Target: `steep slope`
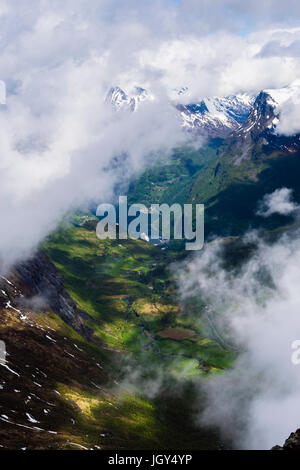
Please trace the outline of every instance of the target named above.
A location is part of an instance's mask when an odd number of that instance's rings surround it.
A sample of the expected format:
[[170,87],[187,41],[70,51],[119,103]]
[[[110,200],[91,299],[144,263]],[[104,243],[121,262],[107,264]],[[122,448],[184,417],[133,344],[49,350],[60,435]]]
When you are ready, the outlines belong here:
[[251,156],[251,151],[254,146],[261,148],[267,152],[271,152],[275,150],[293,152],[300,149],[300,142],[298,136],[293,134],[288,136],[280,134],[280,125],[281,114],[283,107],[287,102],[291,101],[295,103],[299,102],[300,90],[299,86],[294,85],[280,89],[261,91],[257,97],[246,121],[235,131],[230,135],[230,142],[233,147],[234,143],[239,149],[243,148],[242,158],[246,158]]
[[297,431],[291,433],[282,446],[277,445],[272,448],[271,450],[287,450],[291,451],[291,450],[295,451],[299,451],[300,449],[300,429],[295,430]]
[[[0,444],[2,448],[16,449],[57,448],[98,448],[106,445],[100,437],[100,433],[104,428],[103,424],[97,423],[83,408],[103,402],[104,408],[111,408],[107,401],[114,400],[111,392],[106,392],[102,385],[110,383],[105,369],[109,361],[101,351],[90,345],[51,310],[43,297],[36,296],[30,285],[25,283],[16,269],[6,278],[1,278],[0,303],[0,335],[4,345],[0,368],[1,405],[0,412],[1,427],[0,432]],[[69,296],[58,292],[57,297],[58,302],[66,302],[64,312],[68,311],[68,317],[76,316],[76,307],[71,313]],[[51,265],[42,258],[45,275]],[[26,266],[29,271],[31,262]]]
[[225,139],[217,151],[215,157],[204,171],[200,171],[193,183],[190,195],[192,201],[201,201],[206,204],[208,220],[207,230],[223,234],[238,233],[246,229],[250,226],[263,226],[270,227],[288,222],[288,218],[273,216],[266,220],[256,215],[258,200],[262,198],[264,194],[273,192],[276,188],[287,187],[293,189],[295,199],[299,202],[299,183],[298,176],[300,169],[300,141],[298,135],[283,136],[277,133],[277,128],[280,117],[280,105],[275,99],[279,100],[278,96],[284,96],[284,100],[296,90],[285,89],[274,92],[269,90],[261,92],[256,99],[253,108],[244,124]]
[[225,137],[231,132],[239,127],[247,118],[254,102],[254,97],[246,94],[239,94],[226,97],[205,98],[197,104],[179,105],[176,106],[180,113],[183,120],[183,124],[186,128],[194,130],[201,134],[207,135],[211,137]]
[[[193,421],[193,406],[197,398],[191,378],[228,365],[232,359],[232,352],[224,350],[214,339],[205,338],[205,329],[196,333],[191,319],[180,316],[164,265],[171,258],[168,253],[141,241],[129,241],[122,244],[97,240],[94,227],[87,225],[55,233],[45,247],[45,252],[52,257],[56,268],[42,252],[21,264],[0,280],[0,391],[0,446],[5,449],[123,449],[218,448],[223,446],[215,430],[199,428]],[[155,383],[157,371],[165,370],[166,385],[161,384],[161,391],[149,396],[149,387],[142,386],[144,379]],[[187,367],[191,375],[184,380],[178,378]],[[179,385],[183,392],[181,397],[172,393]]]

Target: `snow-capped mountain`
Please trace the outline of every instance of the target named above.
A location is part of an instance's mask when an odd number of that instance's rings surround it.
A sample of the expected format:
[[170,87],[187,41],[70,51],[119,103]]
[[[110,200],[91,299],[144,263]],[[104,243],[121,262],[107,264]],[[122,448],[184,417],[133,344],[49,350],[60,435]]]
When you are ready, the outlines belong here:
[[[175,97],[171,100],[182,121],[182,126],[189,131],[210,137],[224,137],[231,136],[245,139],[249,138],[254,139],[264,131],[264,137],[276,135],[276,128],[278,124],[282,107],[288,100],[300,102],[300,81],[289,86],[279,89],[267,89],[262,91],[256,96],[252,94],[243,93],[221,97],[206,97],[197,102],[182,105],[182,95],[187,96],[189,91],[187,87],[175,91]],[[137,110],[141,103],[155,98],[147,90],[141,87],[135,87],[130,94],[118,87],[113,87],[107,94],[106,101],[112,105],[115,110],[125,110],[133,112]]]
[[268,129],[275,133],[279,122],[281,112],[284,105],[289,101],[293,103],[300,103],[300,86],[296,85],[292,85],[278,89],[266,89],[260,92],[256,98],[245,124],[240,129],[243,133],[254,132],[260,132],[264,129]]
[[271,96],[267,91],[261,91],[257,97],[246,120],[237,130],[237,136],[239,137],[246,136],[251,134],[253,136],[260,133],[267,128],[272,129],[274,124],[275,126],[278,121],[278,118],[275,111],[276,107],[276,103]]
[[110,103],[114,109],[118,110],[122,109],[129,110],[133,112],[137,110],[140,103],[144,101],[153,99],[152,95],[149,94],[148,91],[141,87],[135,87],[133,91],[130,95],[123,90],[118,86],[116,87],[112,87],[108,93],[106,98],[106,102]]
[[[213,137],[224,137],[234,130],[238,128],[240,124],[245,122],[253,104],[255,98],[251,95],[245,94],[238,94],[225,97],[204,98],[200,102],[184,105],[177,102],[173,101],[174,108],[179,112],[182,120],[182,125],[189,130],[193,130],[198,133],[207,135]],[[107,95],[106,101],[112,105],[115,110],[128,110],[133,112],[137,110],[141,102],[153,99],[153,96],[145,89],[141,87],[135,87],[132,93],[128,93],[119,87],[112,87]],[[185,87],[175,93],[179,96],[188,93],[188,88]]]
[[193,129],[200,133],[206,134],[212,137],[224,137],[234,130],[238,128],[241,124],[245,122],[253,105],[255,97],[247,94],[237,94],[224,97],[205,98],[198,103],[183,105],[177,105],[176,108],[180,111],[184,126],[188,128]]
[[270,151],[275,150],[279,150],[290,153],[300,149],[300,141],[298,135],[281,135],[279,123],[280,123],[281,115],[284,105],[290,101],[293,104],[300,102],[300,85],[295,85],[284,87],[280,89],[266,89],[260,92],[256,98],[251,110],[245,122],[237,129],[230,136],[237,145],[241,147],[248,148],[254,144],[262,145]]

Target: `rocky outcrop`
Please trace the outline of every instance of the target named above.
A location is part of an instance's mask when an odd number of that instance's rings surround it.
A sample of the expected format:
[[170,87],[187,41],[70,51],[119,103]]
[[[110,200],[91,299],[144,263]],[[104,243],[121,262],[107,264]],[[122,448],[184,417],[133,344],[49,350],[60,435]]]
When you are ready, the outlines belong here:
[[271,450],[300,450],[300,429],[297,429],[296,432],[291,433],[289,437],[282,446],[277,445],[272,448]]
[[[247,119],[240,127],[231,134],[230,138],[231,144],[235,144],[236,146],[248,150],[252,145],[257,145],[266,152],[280,151],[284,153],[293,153],[300,150],[300,144],[299,135],[283,135],[277,133],[277,127],[280,117],[280,108],[272,95],[273,90],[266,90],[260,92],[254,103]],[[284,90],[276,90],[277,94]]]
[[15,270],[27,287],[29,287],[33,295],[38,295],[45,299],[46,304],[67,323],[71,326],[88,340],[92,340],[92,330],[86,326],[85,321],[90,319],[89,315],[85,312],[79,309],[76,303],[65,289],[63,281],[56,268],[49,260],[48,258],[39,252],[31,259],[21,263],[16,266]]

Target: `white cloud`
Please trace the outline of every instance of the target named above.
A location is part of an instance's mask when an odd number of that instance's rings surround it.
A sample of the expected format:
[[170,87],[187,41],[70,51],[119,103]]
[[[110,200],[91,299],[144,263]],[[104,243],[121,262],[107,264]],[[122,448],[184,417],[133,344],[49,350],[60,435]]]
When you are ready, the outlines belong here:
[[[203,384],[207,393],[207,406],[205,412],[198,417],[201,422],[218,425],[226,438],[233,439],[236,447],[250,449],[269,449],[276,444],[282,444],[292,431],[299,427],[300,400],[300,368],[292,363],[291,358],[293,351],[291,347],[293,341],[300,338],[299,313],[300,252],[299,231],[290,236],[284,235],[280,240],[269,245],[260,240],[256,234],[249,234],[244,243],[256,244],[257,248],[251,257],[240,267],[225,268],[223,257],[224,244],[220,243],[211,244],[182,270],[180,281],[181,294],[183,298],[198,294],[210,308],[212,320],[222,336],[230,342],[234,342],[240,351],[239,356],[232,369],[213,376]],[[241,262],[241,249],[238,255]],[[204,314],[199,311],[199,316]]]
[[300,96],[297,98],[292,98],[287,101],[280,106],[279,109],[280,116],[278,124],[276,127],[276,133],[284,135],[292,135],[300,132]]
[[268,217],[274,214],[289,215],[295,212],[299,207],[296,203],[292,201],[292,190],[287,188],[282,188],[274,191],[273,193],[265,195],[263,199],[259,204],[259,208],[256,214],[263,217]]
[[183,37],[161,42],[160,48],[146,49],[141,53],[141,65],[147,67],[161,75],[161,80],[169,93],[174,89],[179,89],[184,86],[189,86],[190,93],[181,95],[180,99],[184,102],[196,99],[200,97],[217,95],[221,96],[244,91],[257,93],[261,90],[267,88],[279,88],[290,84],[298,77],[300,69],[300,58],[282,54],[275,56],[263,57],[259,54],[264,45],[276,38],[283,38],[288,34],[290,40],[300,37],[300,30],[291,29],[284,32],[276,30],[261,32],[254,32],[246,36],[235,35],[230,31],[216,31],[214,35],[200,36],[189,34]]
[[[2,58],[7,65],[0,70],[18,84],[16,93],[7,95],[7,107],[0,111],[0,211],[2,228],[0,235],[0,260],[8,263],[28,254],[47,233],[55,227],[61,218],[68,210],[92,200],[109,201],[113,196],[115,185],[125,181],[152,159],[155,152],[168,150],[183,139],[179,121],[172,111],[164,93],[160,91],[160,100],[146,103],[138,114],[116,115],[104,101],[108,88],[123,75],[125,65],[129,71],[134,66],[129,59],[139,46],[135,47],[134,43],[140,36],[143,43],[144,31],[127,29],[121,24],[124,30],[118,32],[118,39],[107,48],[111,34],[110,27],[116,32],[116,26],[100,17],[100,21],[86,16],[86,11],[80,1],[74,8],[67,2],[68,8],[57,8],[53,11],[54,2],[42,2],[47,8],[41,12],[25,8],[24,19],[10,17],[15,12],[10,4],[8,20],[13,28],[13,21],[24,21],[3,52]],[[128,51],[128,64],[122,62]],[[99,2],[93,2],[94,7],[99,7]]]

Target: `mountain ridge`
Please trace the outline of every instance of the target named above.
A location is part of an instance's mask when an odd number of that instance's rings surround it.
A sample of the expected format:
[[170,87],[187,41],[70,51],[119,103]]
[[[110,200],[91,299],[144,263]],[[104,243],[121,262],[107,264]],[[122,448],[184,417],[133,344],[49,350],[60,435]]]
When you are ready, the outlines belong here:
[[[213,138],[225,138],[229,136],[243,138],[251,131],[252,136],[254,132],[259,135],[264,129],[269,137],[276,133],[276,129],[279,122],[281,108],[288,100],[300,98],[300,89],[299,82],[294,82],[289,86],[276,89],[265,89],[256,94],[244,92],[225,96],[203,97],[198,101],[188,100],[188,88],[184,87],[175,93],[178,98],[174,97],[171,102],[181,119],[182,125],[187,131]],[[143,87],[135,86],[130,94],[123,89],[117,86],[111,88],[107,94],[105,101],[117,111],[123,110],[133,112],[137,111],[142,102],[156,99],[153,95]],[[182,96],[186,97],[183,101]]]

